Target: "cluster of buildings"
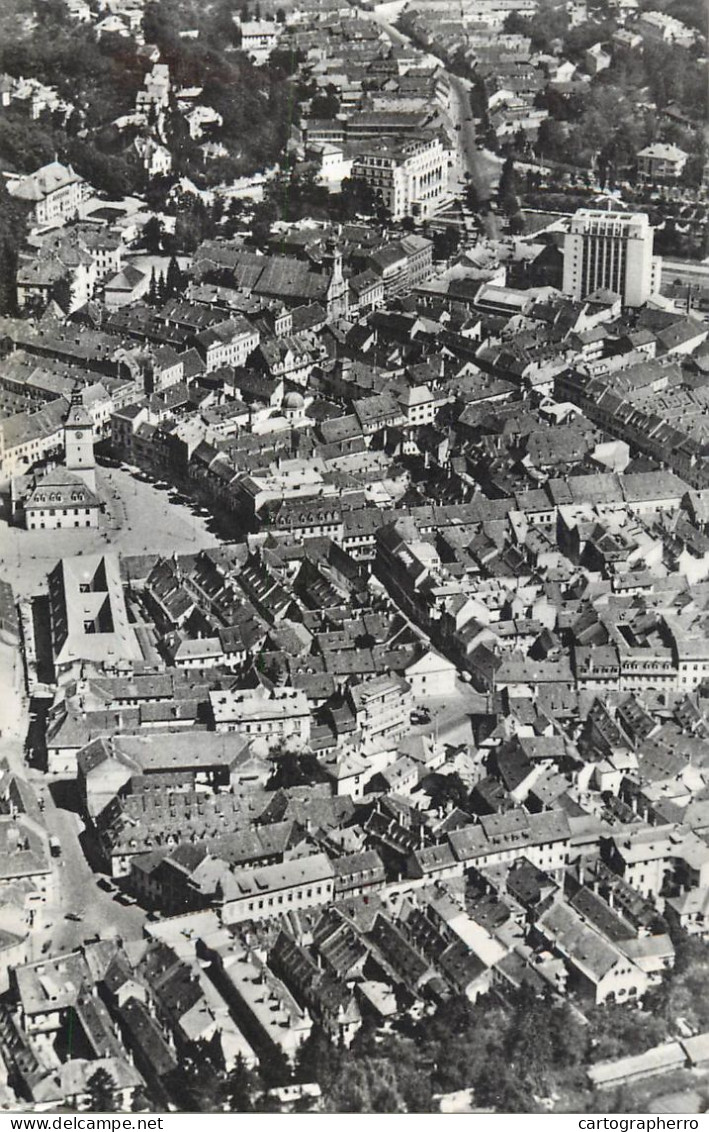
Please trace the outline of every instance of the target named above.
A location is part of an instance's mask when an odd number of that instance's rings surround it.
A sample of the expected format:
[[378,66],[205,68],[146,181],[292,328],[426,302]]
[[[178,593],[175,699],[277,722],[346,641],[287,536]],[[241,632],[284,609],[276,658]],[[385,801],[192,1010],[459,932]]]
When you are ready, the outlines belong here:
[[[559,11],[566,13],[569,30],[583,24],[590,31],[595,18],[598,36],[581,52],[566,52],[560,36],[545,51],[533,47],[528,24],[518,23],[513,33],[508,20],[529,21],[539,7],[531,0],[466,0],[462,3],[442,0],[421,4],[408,0],[396,23],[427,55],[448,62],[455,74],[463,73],[474,83],[487,139],[500,151],[509,148],[520,156],[524,146],[537,145],[540,127],[548,118],[556,118],[561,130],[568,129],[568,119],[576,116],[593,90],[594,80],[616,64],[622,66],[629,55],[642,56],[646,44],[662,43],[689,53],[701,48],[703,37],[696,28],[659,9],[640,10],[636,0],[620,0],[609,5],[603,17],[613,25],[610,29],[584,0],[568,0]],[[658,111],[657,137],[622,161],[622,172],[660,188],[678,186],[693,147],[685,141],[676,145],[678,127],[701,138],[702,115],[670,103]],[[638,116],[658,108],[647,101],[647,91],[641,88],[631,94],[625,89],[623,97],[632,97]],[[537,149],[542,164],[554,156],[563,162],[562,153],[550,154]],[[593,165],[586,172],[592,177],[597,171]],[[567,115],[568,107],[574,107],[574,115]]]
[[[105,887],[144,910],[143,938],[124,940],[113,926],[78,946],[35,954],[32,929],[58,895],[57,861],[38,792],[9,768],[0,775],[0,952],[8,979],[0,1009],[0,1047],[12,1103],[88,1105],[95,1071],[105,1069],[119,1105],[176,1103],[182,1061],[209,1053],[218,1069],[291,1065],[314,1027],[347,1047],[363,1025],[417,1017],[459,997],[550,995],[583,1011],[606,1004],[636,1006],[673,972],[678,935],[709,939],[709,482],[706,424],[709,401],[709,324],[659,293],[661,272],[647,215],[586,209],[527,238],[466,242],[451,260],[435,259],[433,239],[410,221],[431,220],[447,197],[451,139],[438,126],[451,92],[442,68],[415,47],[386,48],[380,26],[336,2],[314,2],[240,25],[242,48],[259,64],[286,38],[310,62],[319,97],[333,96],[340,110],[329,119],[308,116],[293,143],[301,159],[368,184],[385,204],[390,220],[286,224],[257,251],[240,238],[204,240],[180,265],[177,294],[149,305],[131,276],[126,225],[71,223],[87,192],[72,170],[55,163],[9,186],[34,206],[37,229],[18,268],[19,317],[0,321],[0,466],[15,521],[34,531],[73,531],[77,549],[52,565],[41,594],[19,603],[28,688],[47,708],[33,724],[32,754],[77,804],[86,853]],[[99,525],[102,505],[97,443],[113,463],[123,462],[211,512],[225,541],[199,552],[86,553],[81,530]],[[463,45],[488,72],[490,105],[504,115],[535,100],[524,38],[501,33],[508,14],[533,12],[529,0],[438,0],[403,17],[428,52]],[[155,58],[135,108],[157,130],[171,91],[168,68]],[[704,1064],[702,1041],[673,1042],[671,1065]],[[15,599],[0,586],[0,632],[17,641]],[[590,1084],[607,1088],[621,1070],[593,1067]],[[177,91],[200,131],[199,95]],[[682,161],[656,145],[648,163]],[[58,280],[69,281],[70,304],[57,301]],[[103,17],[129,21],[130,5]]]
[[[79,1000],[52,1012],[55,1029],[91,1009],[102,1014],[101,1058],[114,1057],[116,1090],[143,1087],[170,1096],[169,1069],[205,1035],[218,1041],[225,1070],[241,1055],[254,1065],[278,1048],[290,1062],[314,1024],[348,1044],[368,1016],[380,1023],[463,995],[512,994],[524,985],[584,1004],[636,1003],[673,969],[676,931],[703,936],[709,874],[705,796],[709,773],[708,524],[699,450],[693,464],[644,423],[643,411],[701,417],[706,329],[699,320],[639,298],[637,275],[652,272],[651,234],[643,217],[630,219],[626,245],[615,213],[580,215],[560,255],[586,278],[584,297],[481,280],[478,267],[398,287],[356,322],[331,289],[364,251],[357,229],[297,230],[254,271],[252,254],[218,242],[198,248],[181,297],[158,313],[129,306],[106,325],[141,350],[125,405],[110,417],[114,452],[193,495],[248,535],[240,541],[193,555],[83,555],[60,560],[48,579],[54,699],[47,717],[44,755],[49,774],[73,781],[93,860],[151,914],[144,945],[110,951],[130,991],[119,997],[96,976]],[[48,1087],[29,1007],[37,962],[12,967],[10,1019],[33,1073],[17,1079],[22,1095],[40,1100]],[[93,425],[78,388],[63,416],[64,473],[94,490]],[[210,349],[253,331],[241,364],[209,363]],[[172,979],[194,987],[183,1010],[166,1007]],[[109,1033],[127,1043],[132,1076],[110,1052]],[[625,399],[635,407],[622,437],[612,423]],[[428,497],[414,491],[417,465],[428,469]],[[38,899],[46,860],[31,860]],[[77,1097],[95,1060],[75,1069]],[[325,292],[307,301],[310,278]],[[86,343],[109,357],[101,336]],[[607,236],[617,260],[597,249]],[[51,962],[83,963],[75,952]]]

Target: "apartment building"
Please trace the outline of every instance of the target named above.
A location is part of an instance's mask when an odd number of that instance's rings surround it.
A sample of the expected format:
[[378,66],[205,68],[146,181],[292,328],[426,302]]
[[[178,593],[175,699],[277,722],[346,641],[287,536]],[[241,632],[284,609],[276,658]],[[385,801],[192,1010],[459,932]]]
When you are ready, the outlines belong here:
[[229,731],[264,739],[271,747],[286,740],[307,742],[310,736],[310,712],[306,693],[294,688],[278,687],[269,690],[261,686],[253,689],[210,691],[210,703],[216,730],[223,732]]
[[353,162],[352,177],[365,182],[381,200],[395,222],[408,216],[423,219],[434,214],[446,197],[448,182],[448,156],[438,137],[412,139],[402,143],[386,139],[375,141],[363,148]]
[[32,205],[32,219],[40,227],[60,226],[77,215],[80,204],[88,192],[87,183],[69,166],[65,166],[55,160],[26,176],[9,179],[7,185],[8,191],[11,195]]

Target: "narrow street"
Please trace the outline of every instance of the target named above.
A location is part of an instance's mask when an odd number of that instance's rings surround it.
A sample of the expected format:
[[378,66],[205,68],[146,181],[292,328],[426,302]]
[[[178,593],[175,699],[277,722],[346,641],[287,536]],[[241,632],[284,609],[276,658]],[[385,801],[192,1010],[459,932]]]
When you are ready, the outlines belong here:
[[[99,935],[103,937],[118,936],[123,939],[141,938],[145,914],[138,906],[124,906],[116,902],[111,895],[98,887],[97,880],[101,874],[94,874],[85,856],[80,839],[85,826],[78,814],[56,805],[50,789],[40,785],[40,794],[45,800],[44,816],[50,835],[58,837],[61,847],[61,855],[55,859],[57,898],[46,907],[45,927],[39,929],[37,951],[50,940],[52,953],[77,947],[82,941]],[[66,912],[82,917],[78,920],[66,920]]]
[[[61,854],[51,858],[54,876],[47,903],[38,907],[30,935],[28,959],[33,960],[48,952],[56,953],[76,947],[84,940],[98,936],[119,935],[122,939],[141,938],[145,915],[138,907],[121,905],[97,886],[97,878],[86,859],[80,839],[84,826],[78,814],[61,803],[75,804],[70,792],[76,788],[68,782],[58,805],[53,793],[57,788],[41,770],[28,764],[24,756],[24,744],[30,722],[29,707],[24,689],[19,649],[0,641],[0,710],[2,714],[2,733],[0,737],[0,759],[5,760],[10,770],[30,783],[44,808],[43,817],[49,836],[58,838]],[[66,920],[66,912],[81,916],[79,920]]]

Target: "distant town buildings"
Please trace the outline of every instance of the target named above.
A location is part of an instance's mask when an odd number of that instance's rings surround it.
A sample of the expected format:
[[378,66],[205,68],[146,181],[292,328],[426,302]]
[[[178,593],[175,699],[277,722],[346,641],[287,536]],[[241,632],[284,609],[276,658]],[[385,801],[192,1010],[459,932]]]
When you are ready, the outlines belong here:
[[643,179],[654,182],[675,181],[682,175],[688,159],[688,154],[677,146],[663,143],[653,143],[637,153],[638,165],[638,171]]
[[[698,256],[653,254],[698,232],[705,209],[687,190],[696,173],[689,140],[699,135],[679,83],[674,103],[633,85],[654,36],[681,52],[698,38],[675,19],[615,0],[593,40],[585,0],[564,7],[586,46],[568,56],[574,36],[552,37],[541,55],[526,26],[537,0],[414,0],[391,19],[341,0],[261,0],[241,23],[205,10],[177,17],[169,64],[143,36],[141,0],[68,0],[66,11],[130,64],[132,94],[100,139],[118,143],[136,195],[114,200],[59,162],[6,181],[32,214],[0,332],[0,464],[12,529],[0,563],[0,637],[10,662],[0,779],[0,1105],[94,1108],[97,1069],[115,1108],[142,1112],[212,1103],[293,1110],[334,1107],[329,1075],[349,1075],[362,1033],[383,1048],[417,1024],[415,1104],[430,1108],[440,1080],[461,1086],[434,1103],[471,1108],[497,1096],[475,1058],[439,1059],[450,1012],[495,1017],[503,1033],[531,1008],[545,1054],[544,1020],[572,1019],[575,1062],[532,1084],[519,1056],[499,1084],[558,1108],[568,1095],[594,1112],[592,1093],[666,1072],[707,1072],[709,1045],[699,1002],[649,1016],[649,1007],[695,984],[709,925],[709,269]],[[212,31],[224,32],[224,67],[301,102],[287,129],[288,159],[259,169],[214,81],[221,54]],[[613,162],[613,145],[588,157],[573,130],[618,72],[658,140]],[[3,113],[77,128],[77,155],[94,143],[94,116],[36,79],[0,76]],[[484,149],[514,156],[493,207],[472,207],[496,161]],[[636,173],[653,215],[625,208],[617,182]],[[581,1052],[609,1039],[620,1057],[583,1066]],[[313,1049],[328,1072],[301,1080]],[[209,44],[210,77],[192,68]],[[570,201],[602,201],[569,215]]]

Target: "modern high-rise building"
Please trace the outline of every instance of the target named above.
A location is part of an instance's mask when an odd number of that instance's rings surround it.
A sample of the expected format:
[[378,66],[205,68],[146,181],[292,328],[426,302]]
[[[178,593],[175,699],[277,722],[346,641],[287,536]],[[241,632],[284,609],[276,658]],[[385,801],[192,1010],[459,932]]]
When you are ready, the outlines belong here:
[[582,299],[599,290],[611,291],[620,296],[624,305],[636,307],[644,304],[651,296],[659,291],[661,271],[661,258],[653,255],[654,233],[646,214],[586,209],[581,209],[573,216],[564,246],[563,292],[575,298]]

